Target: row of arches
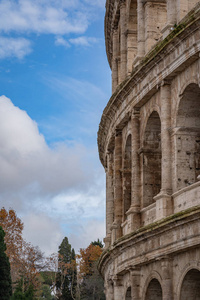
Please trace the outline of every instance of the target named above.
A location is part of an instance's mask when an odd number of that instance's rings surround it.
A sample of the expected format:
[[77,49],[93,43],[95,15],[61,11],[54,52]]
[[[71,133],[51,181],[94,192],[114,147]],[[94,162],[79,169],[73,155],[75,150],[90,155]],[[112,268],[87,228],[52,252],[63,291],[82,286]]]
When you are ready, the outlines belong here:
[[112,26],[114,29],[112,37],[112,56],[113,90],[125,79],[127,75],[131,73],[134,65],[151,50],[154,45],[160,40],[164,32],[166,32],[165,36],[171,31],[175,24],[179,23],[182,18],[198,3],[198,0],[165,0],[153,1],[131,0],[124,1],[120,1],[114,17]]
[[[171,143],[173,143],[174,152],[170,163],[174,162],[173,179],[174,192],[194,183],[197,182],[197,178],[200,173],[200,97],[200,89],[198,85],[194,83],[187,85],[181,97],[176,118],[176,125],[168,130],[171,131]],[[150,205],[154,202],[154,197],[161,191],[162,171],[162,146],[161,135],[162,125],[160,116],[158,111],[153,111],[147,120],[141,143],[141,150],[139,154],[140,158],[141,180],[141,208],[144,208]],[[123,220],[126,220],[126,213],[131,206],[132,192],[132,139],[134,138],[131,133],[129,133],[124,144],[123,159],[122,165],[123,169]]]
[[[178,300],[200,300],[200,271],[196,269],[191,269],[185,276],[182,283],[180,291],[180,296]],[[147,289],[145,292],[144,300],[162,300],[163,298],[163,292],[161,284],[158,279],[154,278],[153,278],[148,285]],[[132,298],[132,294],[131,287],[128,287],[127,291],[126,292],[125,300],[131,300]]]

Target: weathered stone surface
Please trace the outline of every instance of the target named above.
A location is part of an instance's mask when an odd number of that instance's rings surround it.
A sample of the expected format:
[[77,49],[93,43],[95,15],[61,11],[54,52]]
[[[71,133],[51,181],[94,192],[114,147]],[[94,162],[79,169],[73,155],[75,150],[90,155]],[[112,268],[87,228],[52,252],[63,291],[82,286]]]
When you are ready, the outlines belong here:
[[196,178],[200,178],[200,35],[200,1],[193,0],[106,0],[105,34],[107,55],[112,71],[112,81],[113,94],[104,110],[99,128],[98,137],[99,154],[106,171],[106,227],[105,250],[99,263],[99,269],[105,281],[106,300],[200,300],[200,181]]

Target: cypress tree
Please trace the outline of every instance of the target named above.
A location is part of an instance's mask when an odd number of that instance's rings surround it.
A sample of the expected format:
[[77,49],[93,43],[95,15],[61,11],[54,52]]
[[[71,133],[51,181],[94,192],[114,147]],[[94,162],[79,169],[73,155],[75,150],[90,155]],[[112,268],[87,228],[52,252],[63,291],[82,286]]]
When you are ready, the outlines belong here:
[[11,276],[10,273],[10,265],[9,260],[5,252],[6,250],[6,245],[4,242],[4,238],[5,234],[1,226],[0,227],[0,299],[3,300],[8,300],[12,294]]
[[[73,300],[72,294],[73,295],[75,296],[76,292],[77,278],[77,273],[75,263],[74,265],[75,259],[75,253],[74,249],[72,249],[67,237],[65,237],[59,247],[59,251],[58,252],[60,256],[59,260],[60,264],[59,270],[57,278],[57,289],[60,290],[61,295],[60,295],[59,299],[64,300]],[[60,267],[64,264],[62,263],[66,264],[66,268]],[[63,278],[63,273],[65,273],[64,277]]]

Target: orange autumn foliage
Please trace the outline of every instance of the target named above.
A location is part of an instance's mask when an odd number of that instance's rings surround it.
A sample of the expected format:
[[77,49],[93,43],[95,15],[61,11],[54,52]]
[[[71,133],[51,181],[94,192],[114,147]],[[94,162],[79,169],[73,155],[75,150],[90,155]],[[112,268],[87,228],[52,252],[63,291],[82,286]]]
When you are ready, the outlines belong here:
[[82,278],[88,275],[92,275],[93,271],[93,264],[98,261],[99,258],[102,252],[102,248],[100,246],[91,244],[85,249],[80,249],[80,254],[77,256],[79,260],[79,268],[80,274]]
[[43,257],[41,251],[37,247],[33,247],[30,243],[28,243],[24,240],[22,236],[22,232],[24,227],[23,223],[20,218],[18,218],[14,210],[10,208],[8,212],[4,207],[0,211],[0,224],[5,232],[5,241],[7,249],[6,253],[9,258],[11,269],[11,276],[13,284],[17,282],[22,278],[26,281],[27,285],[32,285],[37,289],[38,282],[38,278],[39,272],[41,268],[41,264]]
[[14,283],[17,279],[17,270],[19,269],[20,265],[20,254],[22,250],[23,246],[23,240],[22,235],[23,227],[24,227],[22,222],[16,215],[15,211],[11,209],[8,211],[4,208],[3,207],[0,211],[0,224],[5,232],[5,240],[6,246],[7,248],[6,253],[9,258],[10,263],[11,267],[11,274],[12,280]]

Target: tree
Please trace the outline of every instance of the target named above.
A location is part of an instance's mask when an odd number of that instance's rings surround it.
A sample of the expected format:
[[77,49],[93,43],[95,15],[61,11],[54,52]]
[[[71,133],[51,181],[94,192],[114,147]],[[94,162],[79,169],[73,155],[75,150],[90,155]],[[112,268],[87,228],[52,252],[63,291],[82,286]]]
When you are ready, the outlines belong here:
[[98,260],[103,250],[102,249],[102,244],[99,240],[94,242],[93,242],[85,249],[80,249],[80,255],[78,256],[79,260],[80,280],[81,284],[80,285],[80,299],[83,300],[103,300],[105,299],[104,288],[103,280],[100,275],[97,269],[97,266]]
[[58,283],[57,284],[58,272],[58,253],[54,253],[52,254],[46,258],[45,267],[46,270],[40,273],[43,279],[45,284],[49,285],[50,289],[51,287],[51,293],[55,296],[53,297],[57,298],[56,288]]
[[11,276],[14,289],[17,285],[18,294],[20,294],[20,282],[22,282],[22,295],[26,292],[29,293],[29,298],[32,290],[36,291],[40,283],[38,279],[39,273],[43,267],[43,255],[37,246],[35,247],[25,241],[22,236],[22,233],[24,226],[21,220],[17,216],[14,210],[10,209],[8,212],[4,207],[0,211],[0,224],[3,228],[5,232],[5,241],[7,249],[6,252],[7,256],[9,257],[11,269]]
[[57,282],[56,287],[57,285],[57,290],[59,295],[59,299],[63,299],[71,300],[75,299],[76,295],[76,291],[77,273],[76,266],[75,253],[74,249],[71,249],[71,243],[70,245],[67,237],[65,237],[59,247],[58,255],[59,253],[58,263],[58,267]]
[[0,299],[3,300],[8,300],[12,294],[11,278],[10,271],[10,265],[9,260],[5,252],[6,250],[6,245],[4,242],[4,238],[5,234],[1,226],[0,229]]
[[93,245],[92,243],[85,249],[80,248],[80,255],[78,255],[79,261],[80,275],[82,278],[88,275],[92,275],[93,271],[93,262],[96,262],[99,258],[102,252],[102,248],[100,246],[96,245]]
[[24,290],[24,282],[22,277],[21,279],[18,283],[16,287],[15,291],[11,299],[14,300],[34,300],[34,289],[32,285],[29,285],[28,289],[26,290]]
[[23,245],[22,231],[24,226],[22,222],[16,215],[15,211],[11,209],[7,212],[5,208],[0,209],[0,224],[5,232],[5,240],[6,246],[7,248],[6,253],[9,258],[11,269],[11,274],[12,282],[14,283],[19,279],[18,272],[20,265],[20,258]]

